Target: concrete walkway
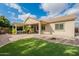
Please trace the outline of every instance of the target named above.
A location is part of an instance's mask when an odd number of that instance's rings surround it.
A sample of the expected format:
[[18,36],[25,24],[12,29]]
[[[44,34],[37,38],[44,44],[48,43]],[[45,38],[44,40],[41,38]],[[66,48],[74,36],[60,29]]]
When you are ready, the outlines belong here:
[[11,38],[8,39],[11,41],[16,41],[22,39],[28,38],[32,38],[33,36],[34,35],[26,34],[20,34],[16,35],[11,35]]
[[16,35],[11,35],[11,38],[8,39],[12,42],[14,41],[23,39],[28,38],[37,38],[45,40],[49,42],[60,43],[70,45],[74,45],[79,46],[79,36],[75,37],[75,39],[73,40],[68,39],[58,38],[53,37],[53,35],[49,35],[41,34],[42,35],[36,34],[20,34]]
[[8,34],[2,34],[4,35],[0,35],[0,46],[4,45],[10,42],[9,37],[10,39],[10,35]]
[[3,34],[5,35],[0,35],[0,46],[4,45],[11,42],[23,39],[28,38],[37,38],[45,40],[51,42],[63,43],[68,44],[72,44],[79,45],[79,36],[75,37],[77,38],[73,40],[68,39],[70,40],[68,40],[60,38],[54,38],[53,35],[49,35],[41,34],[42,35],[36,34],[19,34],[15,35]]
[[52,37],[52,35],[48,35],[40,34],[42,35],[36,34],[19,34],[17,35],[11,35],[11,38],[9,38],[10,41],[14,41],[27,38],[38,38],[43,39],[47,39],[51,37]]
[[23,34],[15,35],[7,34],[4,34],[0,35],[0,46],[6,45],[8,43],[22,39],[28,38],[32,38],[33,36],[34,35],[27,34]]
[[7,44],[7,43],[19,40],[27,38],[38,38],[43,39],[47,39],[53,36],[49,35],[44,35],[40,34],[42,35],[36,34],[19,34],[15,35],[3,34],[5,35],[0,35],[0,46]]

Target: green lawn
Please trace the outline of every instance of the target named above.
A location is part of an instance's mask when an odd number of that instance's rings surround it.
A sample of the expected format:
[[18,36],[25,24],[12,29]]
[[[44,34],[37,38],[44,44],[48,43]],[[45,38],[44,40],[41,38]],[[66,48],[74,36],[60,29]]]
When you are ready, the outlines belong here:
[[25,55],[28,56],[61,56],[65,55],[63,56],[68,55],[79,55],[79,47],[72,46],[68,45],[66,45],[55,43],[50,43],[46,41],[42,40],[40,40],[33,38],[32,38],[25,40],[21,40],[11,43],[8,44],[0,48],[0,55],[11,55],[15,56],[19,55],[22,56],[20,55],[25,56]]

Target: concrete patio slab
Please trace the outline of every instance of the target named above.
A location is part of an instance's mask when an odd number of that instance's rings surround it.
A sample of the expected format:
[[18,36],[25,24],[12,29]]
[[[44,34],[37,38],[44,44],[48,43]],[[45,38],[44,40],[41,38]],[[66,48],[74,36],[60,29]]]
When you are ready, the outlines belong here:
[[7,43],[15,41],[24,39],[29,38],[36,38],[45,40],[51,42],[55,42],[68,44],[72,44],[79,45],[79,36],[76,36],[74,40],[62,39],[64,38],[58,38],[52,35],[40,34],[42,35],[36,34],[22,34],[12,35],[7,34],[3,35],[0,35],[0,46],[3,45],[7,44]]
[[10,42],[9,37],[10,39],[10,35],[8,34],[2,34],[4,35],[0,35],[0,46],[4,45]]

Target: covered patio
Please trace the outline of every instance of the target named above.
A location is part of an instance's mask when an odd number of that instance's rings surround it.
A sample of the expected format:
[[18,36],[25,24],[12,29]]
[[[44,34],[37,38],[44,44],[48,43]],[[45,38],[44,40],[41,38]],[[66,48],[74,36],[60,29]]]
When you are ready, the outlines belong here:
[[[40,21],[36,20],[32,18],[30,18],[25,21],[26,22],[20,23],[13,23],[12,28],[16,30],[16,33],[14,34],[22,33],[20,34],[24,33],[25,35],[25,33],[29,32],[31,34],[35,34],[33,33],[37,34],[41,34],[41,26],[42,26]],[[31,30],[29,30],[26,32],[25,29],[26,25],[27,26],[31,28]]]

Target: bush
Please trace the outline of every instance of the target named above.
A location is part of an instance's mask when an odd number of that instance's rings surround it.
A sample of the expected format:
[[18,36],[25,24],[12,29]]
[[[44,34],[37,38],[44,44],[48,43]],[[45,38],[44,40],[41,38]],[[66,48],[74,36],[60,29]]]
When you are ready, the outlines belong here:
[[14,27],[12,30],[12,34],[16,34],[17,31]]
[[10,33],[9,32],[9,28],[7,27],[0,27],[0,34]]
[[12,34],[12,28],[9,28],[9,29],[8,33],[11,34]]
[[35,31],[33,30],[35,29],[31,28],[31,26],[25,26],[24,29],[27,33],[31,33]]

